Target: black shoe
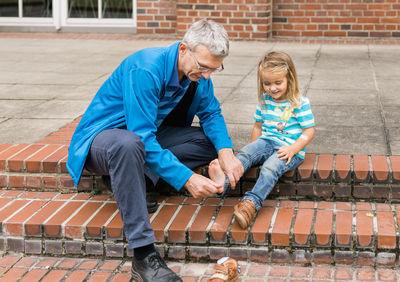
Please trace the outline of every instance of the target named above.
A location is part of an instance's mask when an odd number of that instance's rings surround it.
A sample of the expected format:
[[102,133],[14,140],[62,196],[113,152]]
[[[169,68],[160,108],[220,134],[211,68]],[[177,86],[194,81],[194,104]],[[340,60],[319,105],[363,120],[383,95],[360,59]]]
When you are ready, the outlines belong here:
[[142,260],[136,260],[134,256],[132,263],[132,278],[138,282],[180,282],[183,280],[178,276],[167,266],[165,262],[161,257],[158,252],[153,252],[146,257]]
[[146,202],[148,213],[152,213],[156,212],[158,208],[158,204],[156,200],[149,195],[146,195]]

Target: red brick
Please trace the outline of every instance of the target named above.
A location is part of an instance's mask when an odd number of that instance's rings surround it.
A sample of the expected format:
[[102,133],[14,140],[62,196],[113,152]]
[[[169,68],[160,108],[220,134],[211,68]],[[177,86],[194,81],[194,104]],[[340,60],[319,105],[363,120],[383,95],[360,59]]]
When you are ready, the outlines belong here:
[[189,197],[185,200],[184,204],[200,204],[203,200],[203,198],[197,198]]
[[0,173],[0,187],[8,187],[8,179],[7,175],[3,175],[5,174],[1,175]]
[[58,209],[66,202],[63,201],[51,201],[37,213],[25,223],[25,234],[29,236],[40,236],[41,234],[41,227],[44,221],[48,218]]
[[336,214],[336,230],[335,234],[336,238],[336,246],[341,247],[350,247],[352,243],[352,224],[353,220],[351,211],[338,211]]
[[290,229],[293,216],[294,212],[294,209],[280,208],[279,208],[271,234],[271,244],[274,246],[289,246]]
[[204,206],[217,205],[221,202],[221,198],[207,198],[205,202],[204,201]]
[[72,259],[69,258],[65,259],[60,263],[57,266],[57,268],[64,268],[71,269],[73,268],[78,264],[79,260],[80,259]]
[[236,198],[232,197],[234,198],[226,198],[224,201],[224,206],[234,206],[240,202],[240,198]]
[[296,216],[296,219],[293,230],[293,244],[303,246],[309,246],[310,244],[310,234],[312,222],[314,214],[314,210],[306,209],[299,209]]
[[307,180],[312,179],[313,175],[314,166],[316,157],[315,154],[306,154],[306,156],[302,164],[298,167],[298,171],[302,180]]
[[20,190],[5,190],[4,194],[2,194],[2,197],[13,197],[11,198],[19,197],[19,195],[20,195],[24,192]]
[[87,259],[83,261],[78,267],[78,269],[87,269],[91,270],[95,268],[98,264],[100,260],[92,259]]
[[29,267],[33,265],[36,261],[37,259],[34,257],[24,257],[20,259],[15,265],[15,266],[22,267]]
[[46,201],[45,201],[35,200],[37,201],[33,201],[27,206],[11,218],[6,221],[5,225],[5,229],[8,235],[19,236],[23,236],[23,223],[30,217],[46,204]]
[[8,203],[12,201],[12,199],[10,198],[0,198],[0,212],[2,208],[3,209]]
[[11,268],[10,270],[3,275],[2,275],[1,279],[4,281],[19,281],[22,276],[24,275],[27,270],[28,269],[22,268]]
[[57,173],[58,171],[58,162],[65,157],[68,153],[68,146],[64,146],[62,147],[51,155],[42,160],[43,172],[50,173]]
[[67,238],[82,239],[83,237],[83,231],[84,233],[83,227],[84,223],[93,215],[102,204],[103,203],[97,202],[87,202],[83,208],[73,217],[67,222],[65,224],[65,235]]
[[184,197],[182,196],[172,196],[174,197],[170,197],[167,199],[167,203],[175,204],[179,204],[183,203],[184,199]]
[[90,273],[89,271],[75,270],[66,278],[65,282],[72,282],[81,281],[85,281],[85,279],[89,274]]
[[157,242],[163,242],[165,241],[164,234],[164,230],[167,225],[172,217],[176,211],[178,207],[177,205],[164,205],[157,216],[151,223],[152,229],[153,227],[155,237]]
[[5,220],[29,202],[28,200],[20,200],[16,199],[0,211],[0,227],[4,220]]
[[57,193],[55,192],[44,192],[40,193],[37,197],[39,199],[50,199],[57,195]]
[[67,272],[66,270],[55,270],[53,269],[47,274],[46,275],[41,281],[42,282],[51,282],[60,281],[66,276]]
[[330,210],[317,210],[317,213],[315,221],[315,228],[314,226],[315,232],[315,244],[318,246],[330,246],[331,242],[332,226],[332,222],[333,212]]
[[386,156],[373,156],[371,157],[374,180],[377,182],[384,182],[388,180],[389,176],[389,169],[387,161]]
[[119,273],[115,275],[111,281],[112,282],[121,282],[125,281],[127,282],[131,281],[131,274],[125,273]]
[[12,267],[21,257],[17,255],[6,255],[0,258],[0,266],[3,267]]
[[392,249],[396,248],[396,234],[393,215],[391,212],[378,211],[377,213],[378,233],[377,231],[378,239],[378,248],[383,248]]
[[337,202],[336,205],[336,209],[339,210],[352,210],[352,204],[348,202]]
[[294,208],[296,206],[296,202],[294,201],[281,201],[279,207],[282,208],[282,207],[289,208]]
[[212,217],[217,207],[213,206],[202,206],[197,214],[196,218],[195,219],[190,227],[188,231],[188,238],[190,243],[205,243],[207,238],[206,233],[206,229],[211,220]]
[[218,214],[215,219],[210,231],[210,238],[212,242],[217,242],[222,243],[227,241],[227,233],[229,225],[232,219],[234,208],[231,206],[222,206]]
[[86,281],[91,282],[109,281],[108,280],[111,275],[111,272],[102,272],[98,271],[94,273],[89,280]]
[[242,243],[243,244],[247,243],[248,235],[248,229],[242,229],[236,220],[233,223],[230,231],[231,235],[231,243],[235,243],[238,244]]
[[9,178],[9,187],[12,188],[24,188],[25,186],[25,176],[21,175],[10,175]]
[[392,173],[392,177],[394,182],[400,182],[400,156],[390,156],[389,158],[391,163]]
[[356,219],[357,225],[357,243],[358,247],[366,248],[367,247],[372,247],[373,245],[373,240],[374,236],[373,231],[373,215],[371,211],[359,211],[358,210]]
[[46,188],[50,188],[54,189],[58,188],[58,181],[57,177],[47,177],[43,176],[42,179],[43,183],[43,187]]
[[318,180],[323,181],[330,181],[332,177],[333,167],[333,155],[329,154],[320,154],[318,158],[317,170],[317,174]]
[[27,175],[26,178],[26,188],[42,188],[42,180],[41,176],[35,176]]
[[24,166],[24,160],[36,152],[43,148],[43,145],[39,145],[33,144],[16,154],[12,157],[8,159],[8,170],[11,171],[17,172],[24,171],[25,167]]
[[50,237],[58,237],[62,236],[62,231],[61,227],[62,223],[72,215],[75,211],[81,207],[83,203],[81,202],[69,202],[49,219],[45,224],[44,227],[44,235]]
[[0,154],[0,171],[5,171],[6,165],[6,160],[8,159],[17,153],[21,151],[27,147],[28,146],[30,145],[26,144],[19,144],[7,148],[7,149],[2,151]]
[[353,156],[354,166],[355,180],[361,182],[368,182],[369,180],[369,170],[370,172],[368,156],[366,155],[355,155]]
[[32,269],[19,281],[22,282],[27,282],[38,281],[49,271],[46,269]]
[[6,150],[12,146],[14,145],[11,144],[0,144],[0,153],[1,153]]
[[375,272],[373,268],[360,268],[362,269],[358,269],[356,277],[357,281],[375,281]]
[[86,225],[87,235],[89,237],[101,238],[102,236],[102,230],[104,225],[117,209],[117,208],[116,204],[112,203],[107,203],[102,207],[96,215],[92,218],[90,222]]
[[106,226],[106,230],[107,238],[110,239],[123,239],[123,222],[120,213],[116,213],[114,217]]
[[251,232],[251,236],[253,244],[263,244],[267,243],[267,236],[271,221],[273,215],[275,210],[276,209],[267,207],[269,208],[262,207],[258,212],[258,213],[257,217],[252,227]]
[[43,160],[52,154],[60,148],[61,148],[61,145],[45,145],[45,147],[44,148],[25,160],[26,170],[29,172],[41,172],[42,170],[42,164],[41,164]]
[[186,239],[186,229],[189,222],[192,218],[197,208],[196,206],[187,206],[185,205],[180,209],[174,220],[170,226],[168,230],[168,240],[169,242],[178,243],[185,243]]
[[300,201],[298,204],[298,208],[301,209],[313,209],[314,207],[314,202],[308,201]]
[[350,181],[351,177],[350,157],[350,155],[336,155],[335,162],[335,177],[336,181],[345,182],[346,182]]

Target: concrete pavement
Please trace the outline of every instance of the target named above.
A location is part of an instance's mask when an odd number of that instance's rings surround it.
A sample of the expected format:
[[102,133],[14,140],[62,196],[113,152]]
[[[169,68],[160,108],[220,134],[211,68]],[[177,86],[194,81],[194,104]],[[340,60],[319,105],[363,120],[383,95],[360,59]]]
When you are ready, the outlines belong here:
[[[310,153],[392,155],[400,155],[400,100],[398,94],[400,87],[400,49],[398,45],[369,45],[309,44],[266,42],[231,42],[231,54],[225,61],[225,71],[212,75],[216,95],[220,101],[225,119],[236,149],[248,143],[253,122],[252,117],[256,103],[256,69],[258,61],[264,53],[273,50],[283,50],[293,57],[297,70],[302,93],[310,99],[316,122],[316,137],[307,149]],[[2,38],[0,33],[0,143],[30,143],[40,139],[76,118],[83,113],[99,87],[125,57],[142,48],[156,46],[167,46],[175,40],[148,40],[144,39],[122,40],[51,39],[35,38]]]

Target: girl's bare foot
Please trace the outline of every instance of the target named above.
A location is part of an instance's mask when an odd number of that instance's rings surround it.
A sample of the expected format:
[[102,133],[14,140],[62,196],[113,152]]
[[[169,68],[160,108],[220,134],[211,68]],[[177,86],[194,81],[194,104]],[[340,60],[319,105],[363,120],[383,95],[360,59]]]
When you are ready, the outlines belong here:
[[209,165],[208,172],[209,175],[211,180],[212,180],[218,184],[224,186],[225,184],[225,175],[219,163],[218,159],[214,159]]

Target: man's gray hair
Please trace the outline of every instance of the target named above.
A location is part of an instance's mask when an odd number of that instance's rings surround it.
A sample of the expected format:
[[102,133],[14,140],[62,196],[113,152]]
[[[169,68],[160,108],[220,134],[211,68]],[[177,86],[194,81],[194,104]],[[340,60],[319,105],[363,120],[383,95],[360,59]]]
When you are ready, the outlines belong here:
[[202,19],[192,24],[184,36],[182,42],[187,44],[190,50],[194,51],[199,45],[203,45],[207,47],[211,54],[216,57],[224,57],[228,56],[229,52],[229,42],[228,35],[226,31],[222,25],[214,21],[210,20]]

